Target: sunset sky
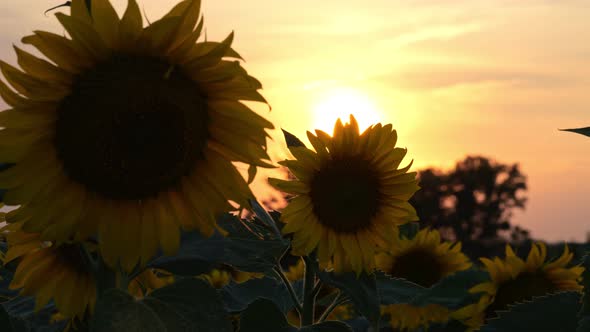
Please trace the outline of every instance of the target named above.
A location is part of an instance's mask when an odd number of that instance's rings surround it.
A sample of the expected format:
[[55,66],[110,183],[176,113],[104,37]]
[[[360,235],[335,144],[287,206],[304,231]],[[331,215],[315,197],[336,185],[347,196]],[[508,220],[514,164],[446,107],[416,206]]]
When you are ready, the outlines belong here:
[[[263,94],[272,106],[270,114],[264,106],[256,108],[280,126],[303,138],[306,131],[319,127],[328,131],[338,115],[352,110],[362,124],[376,122],[393,123],[398,132],[400,146],[407,148],[417,170],[429,166],[448,168],[468,154],[479,154],[506,163],[519,163],[523,172],[528,176],[529,198],[526,211],[517,214],[513,221],[532,231],[533,237],[548,240],[584,240],[590,228],[590,138],[562,132],[556,128],[590,126],[590,2],[570,0],[554,1],[404,0],[332,0],[312,1],[252,0],[244,1],[204,0],[203,7],[208,40],[221,40],[233,30],[235,34],[234,48],[246,59],[244,67],[264,84]],[[44,10],[63,1],[59,0],[0,1],[0,58],[15,64],[12,43],[20,45],[20,37],[38,29],[63,33],[53,14],[43,15]],[[178,1],[138,0],[150,21],[156,20]],[[113,0],[120,14],[124,10],[127,0]]]

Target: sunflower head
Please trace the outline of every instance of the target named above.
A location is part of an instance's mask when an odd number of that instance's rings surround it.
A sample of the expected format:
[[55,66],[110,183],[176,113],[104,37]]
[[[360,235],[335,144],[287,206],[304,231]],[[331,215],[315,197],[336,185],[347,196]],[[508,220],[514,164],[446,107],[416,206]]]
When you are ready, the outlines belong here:
[[397,135],[391,124],[386,125],[376,124],[360,134],[356,119],[351,114],[349,123],[344,124],[338,119],[332,136],[322,131],[308,132],[307,136],[315,151],[302,147],[289,147],[295,159],[278,163],[289,168],[297,180],[291,181],[269,178],[270,184],[282,191],[296,195],[282,212],[282,219],[286,224],[282,233],[293,234],[292,248],[295,255],[306,255],[317,249],[318,259],[323,263],[332,261],[336,272],[351,270],[359,273],[364,270],[371,271],[374,267],[374,253],[377,246],[387,247],[392,238],[396,226],[417,219],[416,212],[408,201],[418,187],[415,173],[407,173],[411,165],[398,169],[407,149],[396,148]]
[[129,272],[139,263],[143,264],[160,249],[170,255],[178,249],[180,228],[195,229],[206,235],[213,234],[219,213],[235,209],[235,205],[246,206],[252,194],[246,182],[232,164],[235,160],[254,166],[267,166],[266,130],[274,126],[240,101],[266,101],[258,92],[262,85],[244,70],[238,61],[240,57],[231,47],[233,33],[221,42],[198,41],[203,27],[199,0],[183,0],[161,19],[144,26],[139,7],[135,0],[130,0],[123,17],[119,17],[108,0],[72,0],[71,15],[55,14],[68,36],[39,31],[22,39],[23,43],[33,45],[46,58],[39,58],[15,46],[19,68],[0,61],[0,69],[11,88],[0,81],[0,95],[11,108],[0,113],[0,140],[5,143],[0,148],[0,160],[16,164],[0,173],[0,188],[6,188],[5,202],[19,207],[7,215],[7,222],[22,222],[24,231],[38,233],[42,239],[61,243],[73,239],[82,240],[97,235],[102,256],[111,267],[119,264]]
[[20,296],[35,296],[35,310],[39,310],[53,300],[60,314],[65,317],[82,320],[86,314],[92,313],[96,300],[96,285],[92,269],[84,255],[82,246],[87,244],[75,243],[64,243],[59,245],[49,242],[40,240],[39,234],[23,232],[18,224],[13,224],[5,227],[8,246],[4,263],[10,262],[16,259],[20,259],[13,278],[9,285],[10,289],[20,289]]
[[525,261],[517,256],[509,245],[506,246],[506,255],[504,259],[497,258],[492,259],[480,258],[490,276],[490,281],[477,285],[470,290],[473,293],[483,293],[483,298],[488,300],[483,302],[487,304],[485,312],[485,318],[495,317],[497,311],[506,309],[508,305],[531,299],[536,296],[540,296],[559,291],[578,291],[582,289],[580,282],[584,268],[580,266],[567,267],[573,258],[573,254],[566,245],[561,256],[555,260],[550,262],[546,260],[547,256],[546,247],[544,243],[534,243]]
[[448,275],[458,271],[465,270],[472,266],[467,256],[461,252],[461,247],[460,243],[442,242],[438,230],[423,229],[416,234],[414,238],[409,239],[404,237],[392,242],[388,250],[380,252],[376,256],[376,262],[377,268],[390,275],[397,278],[403,278],[424,287],[430,287]]

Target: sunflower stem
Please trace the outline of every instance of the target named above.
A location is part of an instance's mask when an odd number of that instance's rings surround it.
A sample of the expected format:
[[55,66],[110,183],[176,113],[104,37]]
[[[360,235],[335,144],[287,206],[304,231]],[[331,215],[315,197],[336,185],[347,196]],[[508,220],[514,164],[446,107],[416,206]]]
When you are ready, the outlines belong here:
[[312,252],[309,256],[304,256],[305,265],[304,288],[303,311],[301,318],[301,325],[304,326],[312,325],[314,320],[315,298],[316,294],[314,294],[315,284],[315,256]]
[[348,299],[340,290],[337,295],[332,302],[326,309],[322,314],[318,321],[318,323],[320,323],[326,320],[336,307],[348,301]]
[[313,291],[313,297],[316,298],[317,298],[317,296],[321,290],[323,286],[323,283],[319,280],[318,280],[315,285]]
[[281,279],[286,287],[292,299],[295,309],[300,317],[301,317],[302,313],[302,306],[290,282],[284,273],[280,266],[274,266],[273,270]]

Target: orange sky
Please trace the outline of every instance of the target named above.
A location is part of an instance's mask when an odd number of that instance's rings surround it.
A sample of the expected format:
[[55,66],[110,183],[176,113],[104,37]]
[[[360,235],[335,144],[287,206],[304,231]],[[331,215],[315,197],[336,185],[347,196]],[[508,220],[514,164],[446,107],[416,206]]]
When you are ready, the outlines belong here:
[[[407,147],[417,169],[428,166],[449,167],[467,154],[480,154],[507,163],[518,162],[528,177],[529,201],[525,213],[518,213],[514,221],[533,231],[533,236],[549,240],[583,240],[590,229],[590,207],[585,198],[590,191],[590,138],[559,132],[557,128],[590,125],[590,44],[587,37],[590,26],[590,2],[573,0],[549,1],[408,0],[404,1],[382,0],[353,1],[349,0],[297,1],[255,0],[241,1],[205,0],[203,7],[208,39],[219,40],[235,30],[234,48],[248,61],[243,66],[264,84],[263,93],[273,107],[270,116],[277,124],[303,138],[305,131],[317,124],[317,111],[326,112],[326,99],[338,91],[352,91],[366,100],[379,121],[393,123],[398,132],[401,146]],[[11,43],[19,43],[21,36],[35,29],[63,32],[52,15],[42,16],[43,10],[62,1],[19,0],[0,2],[0,58],[15,63]],[[138,0],[153,22],[177,1]],[[127,0],[114,0],[117,10],[123,10]],[[358,109],[357,118],[370,110]]]

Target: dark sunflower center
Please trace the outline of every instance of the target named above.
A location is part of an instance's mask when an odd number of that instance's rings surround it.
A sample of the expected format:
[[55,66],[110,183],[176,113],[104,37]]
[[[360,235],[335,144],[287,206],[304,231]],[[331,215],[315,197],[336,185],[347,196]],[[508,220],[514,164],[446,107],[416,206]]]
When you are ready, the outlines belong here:
[[90,272],[87,260],[83,256],[80,246],[75,244],[63,244],[58,247],[54,249],[57,261],[66,266],[67,266],[81,274],[89,273]]
[[486,318],[496,317],[496,310],[507,310],[509,304],[513,304],[527,300],[531,300],[535,296],[541,296],[558,290],[554,284],[543,273],[525,273],[520,275],[513,280],[508,281],[502,284],[498,289],[494,301],[486,310]]
[[203,150],[209,137],[207,128],[209,120],[204,97],[200,95],[197,84],[176,67],[159,58],[143,56],[116,55],[80,74],[75,80],[71,94],[64,99],[59,107],[56,125],[55,145],[65,171],[71,179],[83,185],[89,190],[111,199],[134,200],[152,197],[163,191],[177,186],[184,175],[188,175],[197,161],[203,159]]
[[323,225],[339,233],[353,233],[369,226],[372,218],[377,214],[380,202],[379,179],[377,175],[371,168],[368,162],[359,157],[349,157],[331,161],[315,174],[310,186],[310,195],[313,205],[313,211]]
[[403,278],[424,287],[430,287],[436,283],[444,277],[444,267],[438,258],[431,253],[423,250],[415,249],[417,250],[411,250],[397,258],[391,270],[390,274],[396,278]]

